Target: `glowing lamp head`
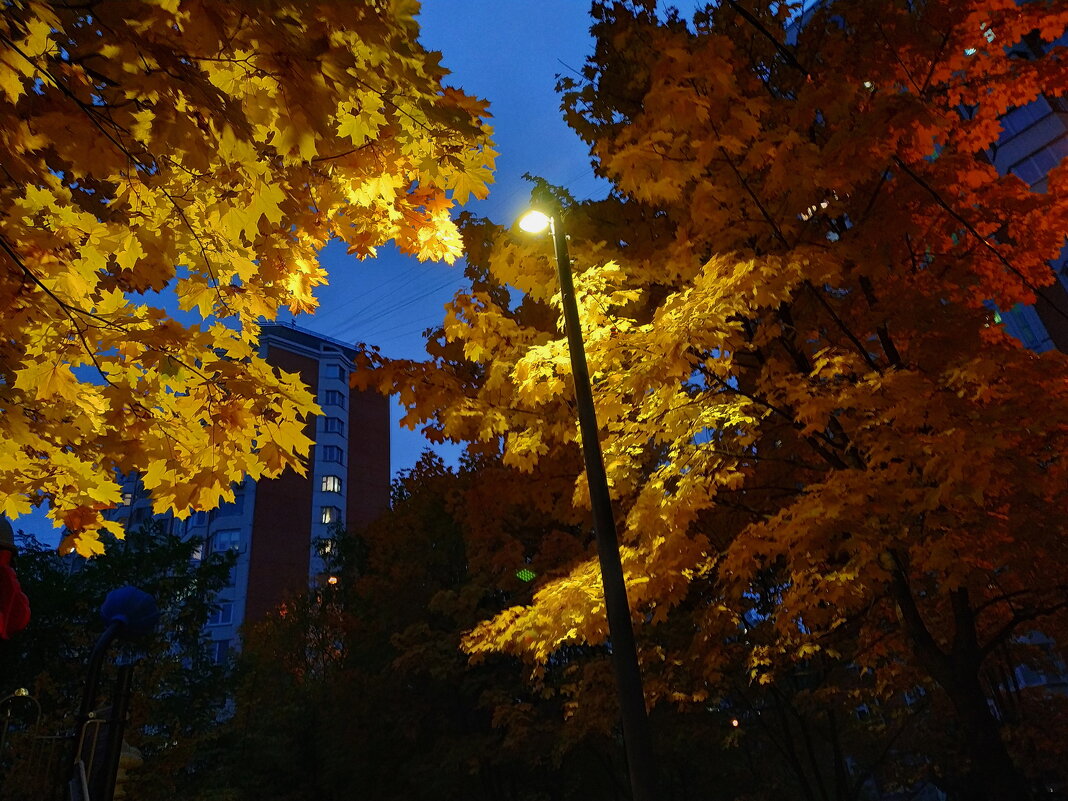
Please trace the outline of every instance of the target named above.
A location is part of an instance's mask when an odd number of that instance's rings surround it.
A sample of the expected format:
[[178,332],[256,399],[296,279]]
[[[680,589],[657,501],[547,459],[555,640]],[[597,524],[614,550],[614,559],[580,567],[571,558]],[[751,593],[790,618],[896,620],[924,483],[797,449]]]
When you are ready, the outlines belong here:
[[731,722],[731,726],[736,728],[740,725],[738,719],[732,719]]
[[337,576],[331,576],[327,579],[327,583],[330,585],[334,585],[338,584],[339,580]]
[[518,222],[520,229],[527,233],[536,234],[547,230],[550,224],[550,218],[542,212],[537,210],[530,210],[521,217]]

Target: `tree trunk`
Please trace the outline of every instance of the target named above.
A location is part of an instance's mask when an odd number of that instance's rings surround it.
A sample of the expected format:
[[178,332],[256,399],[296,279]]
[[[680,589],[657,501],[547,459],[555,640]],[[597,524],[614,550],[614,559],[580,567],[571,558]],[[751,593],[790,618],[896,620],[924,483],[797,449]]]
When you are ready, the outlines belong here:
[[963,782],[964,796],[968,801],[1026,801],[1029,797],[1026,781],[1014,764],[1001,737],[999,724],[992,713],[978,677],[978,665],[969,665],[955,671],[952,679],[943,685],[955,709],[961,730],[961,735],[971,764]]
[[993,714],[979,678],[984,653],[979,645],[974,613],[967,590],[961,587],[949,592],[955,630],[948,652],[942,649],[927,627],[910,588],[905,558],[901,553],[889,552],[894,567],[893,590],[906,632],[912,643],[915,655],[930,677],[946,692],[954,707],[960,728],[960,736],[970,762],[962,783],[964,793],[962,801],[1028,801],[1027,782],[1014,764],[1001,737],[1000,726]]

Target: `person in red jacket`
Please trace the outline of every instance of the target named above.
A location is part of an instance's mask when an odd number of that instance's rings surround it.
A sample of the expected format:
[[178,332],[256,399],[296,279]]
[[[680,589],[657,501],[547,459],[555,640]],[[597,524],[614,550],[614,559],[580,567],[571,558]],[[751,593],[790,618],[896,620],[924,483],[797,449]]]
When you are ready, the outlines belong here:
[[25,628],[30,621],[30,608],[28,598],[22,590],[13,566],[13,561],[17,551],[14,542],[13,530],[9,522],[0,515],[0,639],[10,639],[11,635]]

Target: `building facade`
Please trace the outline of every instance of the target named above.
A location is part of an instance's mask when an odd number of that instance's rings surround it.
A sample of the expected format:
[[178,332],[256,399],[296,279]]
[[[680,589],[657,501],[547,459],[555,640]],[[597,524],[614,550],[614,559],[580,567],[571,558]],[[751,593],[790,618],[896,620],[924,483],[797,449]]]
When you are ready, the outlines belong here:
[[[261,353],[271,365],[298,375],[315,393],[323,414],[308,420],[306,433],[314,442],[306,477],[289,470],[277,479],[246,480],[235,489],[235,500],[209,512],[196,512],[184,521],[168,516],[161,521],[173,534],[203,539],[205,553],[229,551],[237,554],[229,585],[218,596],[219,609],[207,623],[215,661],[221,661],[236,644],[241,625],[261,620],[288,597],[331,578],[325,574],[317,543],[340,529],[354,530],[366,525],[388,508],[390,483],[389,458],[389,397],[350,389],[347,378],[354,369],[355,351],[342,343],[293,325],[263,325],[260,343]],[[150,500],[136,476],[127,477],[123,484],[123,504],[112,516],[133,528],[152,517]]]
[[[1001,118],[1002,130],[998,144],[986,154],[999,173],[1016,175],[1035,192],[1047,192],[1048,172],[1068,155],[1068,99],[1040,96],[1033,102],[1011,109]],[[1032,350],[1042,352],[1053,349],[1068,352],[1068,270],[1068,248],[1051,265],[1057,280],[1044,288],[1035,305],[998,310],[997,316],[1006,331]],[[1035,33],[1010,47],[1009,52],[1013,58],[1040,59],[1051,49],[1068,45],[1068,34],[1051,43],[1043,43]]]

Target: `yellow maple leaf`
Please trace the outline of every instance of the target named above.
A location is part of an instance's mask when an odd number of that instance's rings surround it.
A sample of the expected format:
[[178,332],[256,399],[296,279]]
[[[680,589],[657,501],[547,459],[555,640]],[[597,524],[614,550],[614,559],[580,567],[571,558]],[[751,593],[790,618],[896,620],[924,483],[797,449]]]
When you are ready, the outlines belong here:
[[264,182],[258,184],[249,204],[248,209],[257,221],[263,216],[271,223],[276,224],[281,221],[284,213],[280,205],[287,199],[285,193],[279,186]]
[[80,388],[79,383],[71,371],[69,364],[53,360],[44,356],[37,361],[29,364],[16,372],[15,386],[20,389],[32,392],[34,398],[41,400],[58,396],[66,400],[75,401],[79,398]]
[[2,90],[11,104],[15,104],[25,91],[24,82],[24,77],[21,71],[8,64],[4,57],[0,57],[0,90]]

